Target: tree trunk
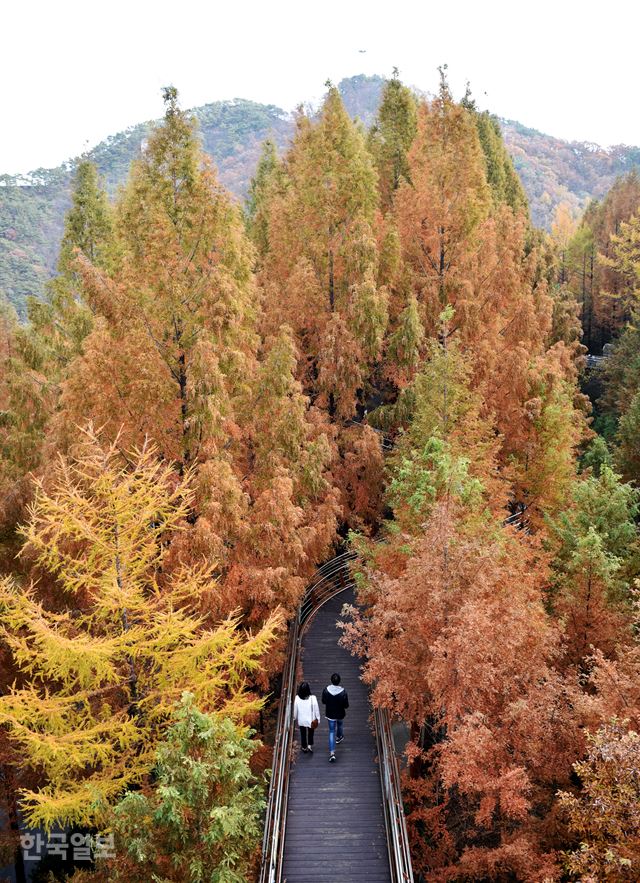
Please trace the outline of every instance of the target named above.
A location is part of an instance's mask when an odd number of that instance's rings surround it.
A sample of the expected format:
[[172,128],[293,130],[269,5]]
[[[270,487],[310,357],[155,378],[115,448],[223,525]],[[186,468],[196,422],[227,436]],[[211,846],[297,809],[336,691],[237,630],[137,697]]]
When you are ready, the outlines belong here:
[[592,250],[590,255],[589,292],[588,330],[587,331],[590,349],[592,345],[592,332],[593,310],[594,269],[594,255]]
[[[409,764],[409,772],[410,778],[415,779],[419,778],[422,773],[422,761],[418,758],[413,758]],[[420,725],[416,721],[412,721],[410,727],[410,737],[411,741],[419,745],[420,741],[421,729]]]
[[334,258],[333,251],[330,247],[329,252],[329,302],[331,314],[335,311],[335,291],[334,268]]
[[442,310],[446,305],[445,276],[445,245],[444,243],[445,229],[442,225],[439,230],[440,238],[440,250],[438,271],[439,281],[439,291],[440,303]]
[[24,861],[20,839],[19,811],[17,799],[17,785],[12,767],[8,764],[3,764],[1,770],[5,785],[9,828],[12,838],[15,838],[14,867],[16,878],[16,883],[26,883],[27,880]]
[[180,403],[182,431],[182,445],[183,455],[179,467],[180,476],[183,476],[190,463],[190,449],[188,435],[188,427],[187,423],[188,417],[187,386],[186,357],[184,351],[181,351],[179,358],[179,369],[178,376]]

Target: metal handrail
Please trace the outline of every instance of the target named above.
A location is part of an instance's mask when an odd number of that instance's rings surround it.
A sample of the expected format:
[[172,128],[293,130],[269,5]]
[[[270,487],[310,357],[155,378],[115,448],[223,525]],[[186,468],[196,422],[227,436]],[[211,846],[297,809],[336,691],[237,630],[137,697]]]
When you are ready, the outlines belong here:
[[292,710],[298,650],[300,619],[298,612],[291,623],[281,689],[280,704],[278,712],[272,769],[266,813],[262,852],[262,861],[259,879],[260,883],[275,883],[281,879],[284,845],[284,828],[288,798],[291,743],[293,731]]
[[[307,621],[325,603],[337,595],[354,587],[348,564],[358,556],[354,551],[346,551],[325,563],[316,571],[315,578],[309,585],[291,625],[283,674],[280,702],[276,727],[273,764],[267,806],[259,883],[282,883],[283,862],[289,785],[289,775],[293,742],[293,701],[302,630]],[[389,714],[385,709],[375,709],[373,718],[378,754],[387,840],[392,883],[413,883],[413,874],[401,793],[399,767],[393,744]]]
[[392,883],[413,883],[413,874],[409,843],[401,789],[399,766],[392,735],[390,716],[387,709],[374,708],[374,726],[378,751],[383,805]]
[[347,552],[340,556],[340,561],[339,565],[328,570],[322,579],[311,585],[306,591],[300,606],[299,618],[301,626],[325,603],[336,595],[355,586],[352,581],[344,579],[349,576],[348,563],[357,557],[355,552]]

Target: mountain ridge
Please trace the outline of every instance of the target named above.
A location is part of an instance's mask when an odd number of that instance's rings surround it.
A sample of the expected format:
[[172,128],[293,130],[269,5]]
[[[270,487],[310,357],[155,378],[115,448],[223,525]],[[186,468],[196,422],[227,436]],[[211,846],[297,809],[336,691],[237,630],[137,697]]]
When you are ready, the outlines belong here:
[[[26,296],[42,294],[47,279],[54,273],[65,213],[69,204],[72,172],[77,159],[72,159],[53,169],[37,169],[25,175],[0,175],[0,289],[22,318],[25,314]],[[591,199],[602,197],[616,178],[640,163],[640,147],[617,145],[605,148],[592,142],[569,142],[547,135],[513,120],[499,119],[505,141],[529,198],[533,223],[549,230],[557,204],[564,201],[577,216]],[[240,199],[244,198],[265,138],[270,137],[282,153],[293,133],[294,114],[272,104],[265,104],[241,98],[204,104],[191,110],[199,122],[203,147],[216,163],[221,182]],[[125,181],[130,164],[156,121],[148,121],[128,128],[100,142],[85,154],[96,163],[110,196]],[[368,127],[374,119],[385,79],[363,74],[341,80],[339,88],[348,112]]]

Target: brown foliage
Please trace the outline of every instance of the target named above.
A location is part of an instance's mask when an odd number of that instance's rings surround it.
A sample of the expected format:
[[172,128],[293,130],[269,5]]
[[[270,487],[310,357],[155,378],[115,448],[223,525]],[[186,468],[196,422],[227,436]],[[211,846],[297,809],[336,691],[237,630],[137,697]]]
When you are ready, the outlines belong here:
[[519,879],[540,879],[554,871],[553,838],[540,820],[551,811],[558,782],[567,781],[581,741],[572,707],[578,691],[553,668],[560,647],[560,634],[545,612],[542,601],[544,560],[536,546],[508,534],[469,533],[453,509],[441,503],[418,539],[400,538],[412,551],[402,572],[393,576],[371,571],[367,601],[376,601],[365,618],[358,614],[346,633],[348,643],[366,653],[365,679],[372,684],[374,700],[413,722],[418,735],[410,755],[415,775],[420,769],[423,781],[409,786],[411,832],[419,867],[433,880],[487,875],[494,880],[509,872]]

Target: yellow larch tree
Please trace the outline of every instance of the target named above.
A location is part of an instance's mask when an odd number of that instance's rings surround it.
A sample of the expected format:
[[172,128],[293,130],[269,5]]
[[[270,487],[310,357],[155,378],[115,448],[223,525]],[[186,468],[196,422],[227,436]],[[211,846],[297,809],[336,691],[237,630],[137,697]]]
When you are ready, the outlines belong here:
[[19,676],[0,702],[0,720],[21,752],[25,766],[44,775],[42,788],[22,791],[23,808],[30,825],[99,825],[111,803],[128,787],[144,781],[153,765],[156,746],[183,691],[188,688],[204,711],[218,711],[240,721],[262,705],[249,684],[279,625],[276,613],[254,635],[243,630],[237,614],[215,625],[208,614],[217,587],[209,563],[167,571],[164,567],[170,536],[184,529],[192,500],[188,477],[178,483],[172,465],[159,461],[150,446],[122,454],[117,441],[105,447],[90,428],[72,458],[60,460],[49,488],[39,483],[23,535],[25,542],[23,553],[33,559],[35,571],[55,578],[55,598],[45,606],[35,584],[24,588],[9,577],[0,582],[1,641],[12,655]]

